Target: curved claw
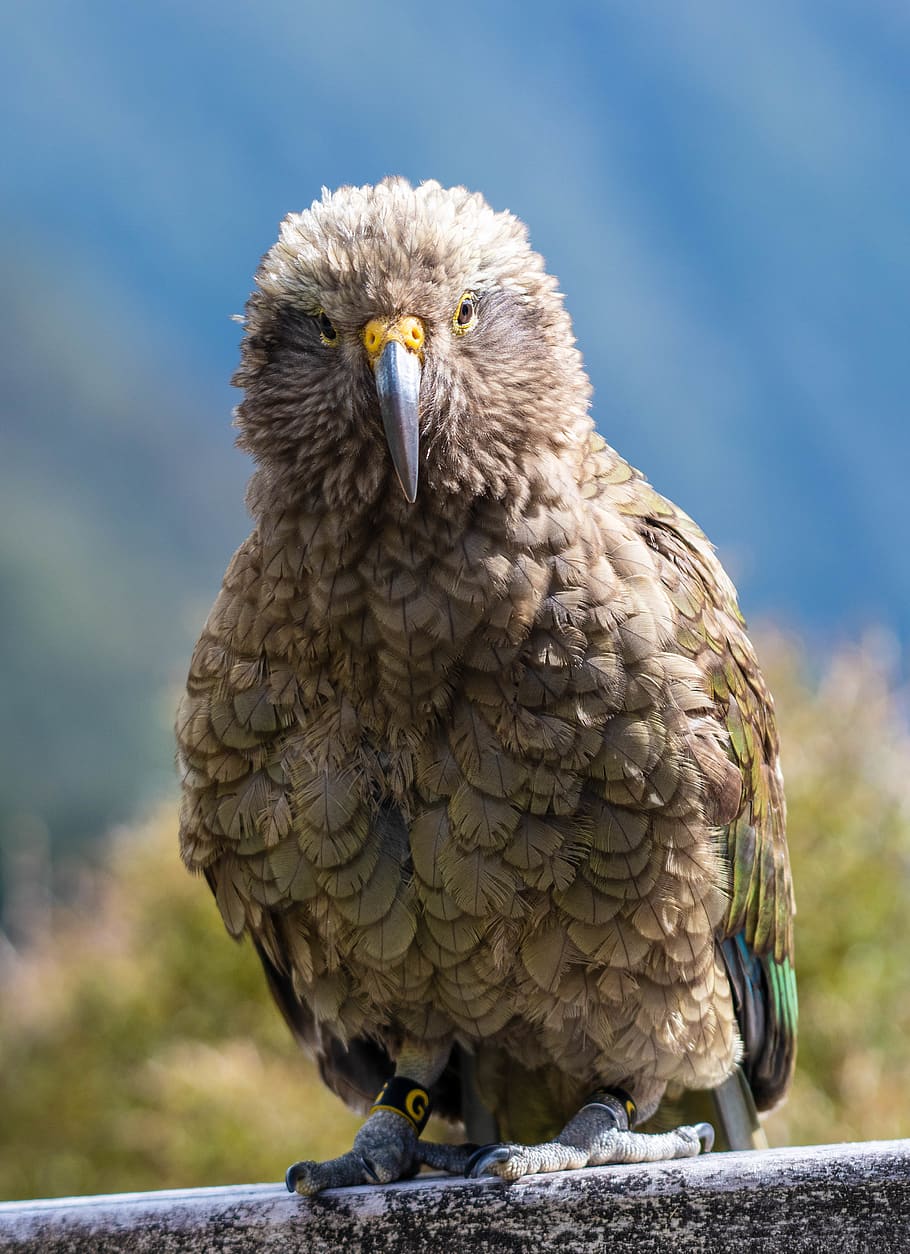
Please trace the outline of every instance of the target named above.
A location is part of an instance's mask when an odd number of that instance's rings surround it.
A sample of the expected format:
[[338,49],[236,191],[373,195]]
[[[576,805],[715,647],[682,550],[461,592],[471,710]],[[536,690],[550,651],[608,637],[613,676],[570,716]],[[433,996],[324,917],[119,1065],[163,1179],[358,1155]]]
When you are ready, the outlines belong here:
[[[285,1182],[288,1192],[293,1193],[297,1192],[297,1186],[300,1181],[308,1183],[311,1179],[312,1171],[319,1166],[315,1161],[302,1160],[290,1165],[286,1172]],[[304,1197],[309,1194],[309,1190],[305,1187],[303,1192]]]
[[370,1159],[364,1158],[363,1160],[364,1172],[367,1178],[368,1182],[377,1185],[382,1183],[381,1179],[376,1166]]
[[692,1125],[702,1145],[702,1153],[709,1153],[713,1148],[715,1140],[715,1131],[712,1125],[706,1122],[702,1122]]
[[494,1162],[498,1163],[507,1162],[512,1155],[512,1150],[509,1146],[500,1144],[490,1144],[480,1147],[471,1154],[465,1167],[464,1175],[468,1178],[479,1178],[488,1173],[487,1168]]

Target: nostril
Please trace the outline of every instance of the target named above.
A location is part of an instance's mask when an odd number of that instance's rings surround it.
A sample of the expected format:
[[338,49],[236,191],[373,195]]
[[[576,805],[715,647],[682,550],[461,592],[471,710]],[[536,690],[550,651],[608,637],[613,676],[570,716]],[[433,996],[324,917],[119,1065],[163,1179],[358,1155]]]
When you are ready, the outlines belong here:
[[363,339],[366,350],[372,355],[379,351],[382,340],[382,332],[379,326],[374,322],[370,322],[364,330]]
[[404,331],[404,337],[408,346],[414,348],[420,348],[424,341],[424,332],[422,327],[417,319],[408,319]]

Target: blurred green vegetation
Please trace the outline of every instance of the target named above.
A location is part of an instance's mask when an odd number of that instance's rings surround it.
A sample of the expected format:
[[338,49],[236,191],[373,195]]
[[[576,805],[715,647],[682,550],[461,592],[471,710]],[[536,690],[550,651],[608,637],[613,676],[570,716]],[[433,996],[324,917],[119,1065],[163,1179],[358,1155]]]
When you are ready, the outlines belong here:
[[[112,837],[104,871],[87,871],[71,905],[55,907],[43,935],[24,949],[0,954],[0,1198],[274,1180],[297,1157],[330,1155],[348,1148],[358,1121],[321,1085],[311,1062],[299,1053],[270,999],[251,947],[229,941],[206,886],[186,875],[177,857],[174,816],[170,808],[143,826]],[[819,670],[794,642],[775,635],[759,642],[780,715],[790,811],[790,841],[797,887],[801,1038],[798,1072],[790,1100],[765,1124],[773,1144],[893,1137],[910,1133],[910,975],[906,958],[910,948],[910,734],[893,693],[892,645],[878,637],[839,653]]]

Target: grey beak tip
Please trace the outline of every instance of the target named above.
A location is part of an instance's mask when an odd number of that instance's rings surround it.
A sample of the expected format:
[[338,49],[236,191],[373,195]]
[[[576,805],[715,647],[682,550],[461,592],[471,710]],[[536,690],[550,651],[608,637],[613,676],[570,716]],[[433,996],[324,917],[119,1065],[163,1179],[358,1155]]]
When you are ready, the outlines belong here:
[[416,501],[419,464],[419,396],[421,376],[421,364],[419,358],[395,340],[388,343],[381,353],[374,372],[382,420],[393,465],[406,499],[411,503]]

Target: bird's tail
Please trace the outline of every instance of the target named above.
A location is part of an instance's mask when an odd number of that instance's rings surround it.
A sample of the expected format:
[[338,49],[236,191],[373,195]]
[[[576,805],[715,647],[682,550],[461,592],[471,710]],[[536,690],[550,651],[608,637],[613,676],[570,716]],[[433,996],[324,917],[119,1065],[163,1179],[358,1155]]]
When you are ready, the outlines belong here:
[[742,1069],[737,1066],[727,1080],[715,1089],[706,1091],[685,1091],[677,1096],[665,1098],[658,1110],[643,1130],[655,1131],[703,1121],[710,1122],[715,1129],[714,1151],[768,1149],[768,1142],[760,1123],[751,1091]]

